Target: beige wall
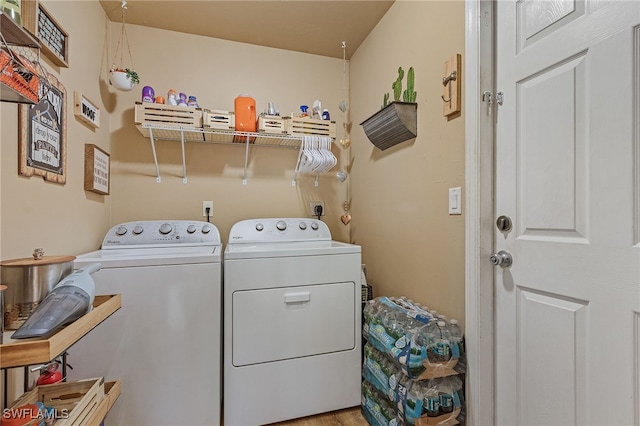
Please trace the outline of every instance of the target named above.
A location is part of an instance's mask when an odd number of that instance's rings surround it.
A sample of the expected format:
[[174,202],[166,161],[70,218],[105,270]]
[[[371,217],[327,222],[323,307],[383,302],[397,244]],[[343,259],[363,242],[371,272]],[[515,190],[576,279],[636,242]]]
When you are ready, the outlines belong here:
[[[0,102],[1,130],[1,146],[0,203],[2,207],[0,230],[1,259],[29,257],[35,247],[43,247],[48,255],[75,254],[97,248],[108,228],[111,197],[84,191],[84,143],[91,143],[109,151],[110,133],[109,115],[105,110],[99,83],[104,68],[102,59],[106,38],[106,24],[105,15],[99,3],[95,1],[41,1],[69,35],[69,68],[60,68],[43,59],[44,66],[64,85],[67,93],[67,180],[65,185],[46,182],[40,177],[18,176],[18,104]],[[73,91],[80,91],[101,109],[101,125],[96,131],[79,122],[73,114]]]
[[[302,178],[295,188],[290,184],[297,156],[297,150],[256,147],[251,150],[248,185],[241,185],[245,147],[187,143],[186,155],[188,183],[183,185],[179,143],[162,141],[157,144],[162,180],[158,185],[148,139],[141,136],[133,124],[133,103],[139,99],[141,86],[130,92],[118,92],[107,86],[106,73],[120,28],[118,23],[108,24],[97,1],[56,1],[44,2],[70,36],[70,68],[58,68],[45,64],[65,85],[69,101],[75,90],[82,92],[102,109],[102,126],[93,131],[74,118],[71,101],[67,105],[67,185],[50,184],[37,177],[26,178],[17,175],[17,105],[1,103],[1,253],[3,259],[28,256],[36,246],[45,248],[49,254],[75,254],[96,248],[108,227],[121,221],[165,218],[200,219],[202,200],[214,200],[213,222],[217,224],[224,239],[231,225],[239,219],[262,216],[307,216],[309,200],[326,201],[327,221],[336,239],[355,241],[363,246],[363,258],[377,294],[404,295],[426,303],[450,316],[464,317],[463,216],[447,215],[448,187],[462,186],[464,176],[463,117],[448,121],[442,116],[442,62],[455,53],[464,53],[464,3],[453,1],[397,1],[352,58],[350,92],[353,166],[351,172],[352,232],[339,221],[348,186],[331,176],[322,177],[317,189],[310,178]],[[236,94],[250,93],[261,111],[272,100],[284,115],[315,99],[321,99],[341,128],[341,115],[336,107],[342,98],[342,60],[128,25],[127,30],[135,64],[143,83],[153,86],[159,95],[171,88],[197,95],[202,108],[232,109]],[[397,66],[415,67],[418,98],[418,137],[383,152],[372,146],[358,124],[377,110],[396,75]],[[103,196],[83,191],[84,143],[94,143],[110,152],[112,161],[111,195]],[[346,164],[348,153],[336,147],[334,151]],[[113,34],[109,45],[105,36],[106,28]]]
[[[448,188],[464,185],[464,116],[448,121],[442,114],[442,84],[443,62],[456,53],[464,54],[464,1],[445,1],[397,1],[351,59],[352,151],[352,240],[363,246],[363,259],[376,295],[398,296],[403,295],[425,304],[450,317],[464,320],[464,216],[448,216]],[[396,79],[398,66],[415,68],[415,87],[418,94],[418,137],[383,151],[376,148],[367,138],[359,124],[379,109],[387,92],[393,97],[391,83]]]
[[[235,97],[241,93],[249,94],[255,99],[258,112],[265,110],[269,101],[273,102],[283,115],[288,115],[302,104],[310,105],[318,98],[342,127],[338,106],[342,98],[343,60],[136,26],[128,24],[127,31],[134,58],[134,64],[143,82],[131,92],[119,92],[114,99],[112,114],[112,222],[166,218],[202,220],[202,200],[214,201],[212,222],[217,225],[225,242],[232,224],[239,220],[258,217],[287,217],[310,216],[309,201],[325,201],[326,220],[335,239],[348,240],[348,228],[340,222],[346,183],[339,183],[335,176],[338,167],[327,176],[321,177],[316,188],[313,179],[304,176],[294,188],[291,183],[299,150],[264,147],[251,148],[250,154],[247,186],[242,184],[245,154],[245,146],[186,142],[187,183],[183,185],[180,142],[158,141],[157,146],[162,183],[156,183],[154,163],[149,139],[142,136],[134,125],[134,102],[140,101],[142,85],[153,86],[157,95],[165,96],[169,89],[197,96],[201,108],[233,110]],[[334,153],[346,160],[346,154],[334,146]],[[114,35],[119,33],[120,24],[114,23],[111,28]],[[129,62],[125,52],[125,66]]]

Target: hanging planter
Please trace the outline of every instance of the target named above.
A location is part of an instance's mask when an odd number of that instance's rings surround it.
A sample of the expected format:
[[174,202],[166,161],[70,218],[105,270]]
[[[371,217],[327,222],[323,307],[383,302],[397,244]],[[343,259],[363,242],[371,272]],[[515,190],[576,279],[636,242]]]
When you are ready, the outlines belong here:
[[[115,88],[122,91],[131,91],[140,81],[138,74],[133,66],[133,62],[131,50],[126,32],[125,19],[125,12],[127,8],[127,4],[126,0],[122,0],[122,23],[120,36],[114,54],[114,60],[109,72],[109,83]],[[123,63],[123,47],[125,42],[128,50],[130,67],[126,67]],[[119,53],[120,59],[119,65],[116,65],[116,59]]]
[[111,85],[117,89],[123,91],[130,91],[140,82],[139,77],[136,71],[131,70],[127,68],[126,69],[112,68],[110,71],[110,76],[109,80]]

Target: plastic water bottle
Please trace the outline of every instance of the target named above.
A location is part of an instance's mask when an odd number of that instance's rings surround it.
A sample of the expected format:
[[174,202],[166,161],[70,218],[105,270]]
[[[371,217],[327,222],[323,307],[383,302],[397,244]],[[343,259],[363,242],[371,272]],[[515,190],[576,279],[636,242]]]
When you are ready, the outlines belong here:
[[448,361],[451,357],[449,331],[445,322],[442,321],[434,322],[429,323],[426,328],[430,338],[431,338],[427,351],[427,356],[430,363],[443,363]]
[[458,325],[458,321],[455,319],[451,319],[449,325],[449,330],[451,343],[452,355],[453,358],[460,358],[462,353],[464,353],[463,340],[463,333],[462,329]]
[[439,383],[437,387],[439,395],[439,410],[441,414],[447,414],[453,412],[454,408],[453,391],[451,384],[448,377],[444,377]]
[[437,390],[434,386],[430,386],[425,389],[424,398],[424,410],[428,417],[436,417],[440,415],[440,396]]
[[196,98],[197,97],[192,95],[188,97],[188,100],[187,105],[191,107],[194,107],[199,108]]

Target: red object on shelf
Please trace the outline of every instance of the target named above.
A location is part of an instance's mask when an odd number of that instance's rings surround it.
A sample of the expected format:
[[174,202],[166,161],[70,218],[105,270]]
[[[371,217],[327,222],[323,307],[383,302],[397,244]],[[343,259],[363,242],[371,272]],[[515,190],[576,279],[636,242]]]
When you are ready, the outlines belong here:
[[62,381],[63,377],[61,372],[58,370],[59,366],[58,362],[54,362],[44,366],[40,375],[36,381],[36,385],[39,386],[43,385],[54,384]]
[[39,102],[39,86],[40,80],[37,71],[32,63],[20,55],[14,52],[10,54],[3,48],[0,52],[0,82],[10,87],[17,92],[36,103]]

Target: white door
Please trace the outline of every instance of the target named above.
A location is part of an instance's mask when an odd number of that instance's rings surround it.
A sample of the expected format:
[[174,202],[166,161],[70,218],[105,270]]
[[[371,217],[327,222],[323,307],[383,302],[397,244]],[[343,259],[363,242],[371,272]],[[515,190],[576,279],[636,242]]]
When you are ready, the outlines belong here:
[[504,93],[504,102],[496,110],[495,214],[511,217],[514,226],[507,232],[495,231],[495,249],[512,253],[514,265],[505,269],[495,266],[495,361],[496,425],[639,425],[640,341],[640,248],[638,244],[640,185],[640,1],[509,0],[497,1],[496,88]]

